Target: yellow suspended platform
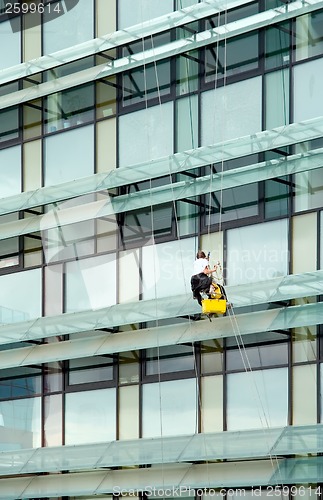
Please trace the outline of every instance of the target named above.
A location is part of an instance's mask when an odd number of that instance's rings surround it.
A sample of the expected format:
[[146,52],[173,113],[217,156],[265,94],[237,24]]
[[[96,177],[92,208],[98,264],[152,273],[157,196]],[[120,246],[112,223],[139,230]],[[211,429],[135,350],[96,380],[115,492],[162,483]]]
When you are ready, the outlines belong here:
[[223,299],[206,299],[202,300],[202,312],[205,314],[225,314],[227,305],[227,301]]

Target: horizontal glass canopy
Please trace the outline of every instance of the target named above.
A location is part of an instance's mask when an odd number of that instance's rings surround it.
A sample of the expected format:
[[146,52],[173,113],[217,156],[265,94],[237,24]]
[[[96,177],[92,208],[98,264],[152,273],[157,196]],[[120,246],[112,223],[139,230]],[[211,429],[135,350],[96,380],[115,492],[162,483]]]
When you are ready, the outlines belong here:
[[[208,320],[197,322],[188,322],[172,325],[171,329],[166,326],[109,334],[103,339],[92,339],[96,348],[96,355],[116,353],[159,346],[165,346],[234,336],[238,333],[242,335],[256,334],[260,341],[264,332],[287,330],[291,328],[306,326],[317,325],[323,322],[323,303],[308,304],[274,309],[265,311],[240,314],[233,317],[229,310],[229,316],[220,317],[216,319],[216,329]],[[159,301],[150,301],[124,304],[98,310],[64,314],[58,316],[39,318],[33,321],[9,324],[0,326],[0,344],[7,344],[69,334],[79,332],[87,332],[100,329],[162,319],[186,316],[192,313],[192,309],[196,310],[196,306],[192,308],[193,299],[180,302],[177,298],[171,297],[167,300]],[[44,362],[46,350],[52,353],[54,359],[62,359],[55,352],[56,347],[49,344],[29,348],[28,359],[28,364],[32,364],[32,354],[33,350],[44,353],[40,359]],[[76,348],[72,353],[68,343],[64,346],[68,351],[67,359],[76,356]],[[89,347],[90,340],[86,338],[85,343]],[[81,340],[78,346],[83,348]]]
[[[193,489],[210,489],[212,496],[215,496],[214,489],[231,488],[251,488],[257,486],[262,488],[257,497],[263,498],[266,494],[266,487],[278,485],[281,490],[283,484],[288,485],[303,485],[297,497],[303,496],[309,498],[318,496],[314,486],[322,480],[323,457],[294,458],[256,461],[197,464],[178,464],[158,466],[150,468],[114,470],[105,470],[88,472],[57,474],[52,474],[41,476],[28,476],[16,478],[4,478],[0,480],[0,500],[9,500],[46,497],[105,495],[120,492],[124,495],[129,491],[131,499],[135,497],[135,492],[145,492],[150,487],[165,492],[162,497],[179,497],[181,493],[185,499]],[[268,496],[274,495],[275,490],[267,488]],[[245,496],[250,499],[251,491],[245,490]],[[243,490],[240,489],[240,496],[244,496]],[[222,489],[217,496],[221,498]]]
[[54,498],[68,495],[72,496],[81,495],[91,499],[93,494],[105,496],[119,491],[123,493],[130,492],[130,498],[136,498],[135,492],[146,492],[149,486],[159,491],[165,490],[165,494],[161,498],[173,496],[177,497],[181,493],[185,499],[193,488],[212,488],[215,495],[213,488],[251,486],[256,485],[268,485],[273,472],[279,467],[281,460],[269,461],[259,461],[239,462],[239,468],[236,463],[198,464],[178,464],[169,466],[165,465],[151,468],[114,470],[58,474],[53,474],[42,476],[28,476],[16,478],[6,478],[0,479],[0,500],[9,500],[47,497]]
[[263,458],[274,458],[296,454],[306,454],[323,452],[323,424],[317,424],[308,426],[276,428],[264,428],[260,430],[237,431],[201,434],[144,439],[126,440],[91,444],[8,451],[0,453],[0,476],[31,473],[88,470],[105,468],[160,464],[200,462],[219,460],[233,460]]
[[[190,150],[140,164],[133,165],[112,170],[106,173],[96,174],[69,182],[39,189],[0,199],[0,215],[43,205],[83,195],[88,193],[106,190],[145,180],[182,172],[215,163],[259,153],[269,150],[319,138],[323,135],[323,116],[313,119],[265,131],[259,133]],[[237,183],[250,182],[261,180],[261,176],[276,176],[285,169],[289,169],[294,172],[293,168],[298,169],[302,168],[301,163],[312,165],[314,169],[321,164],[322,150],[315,150],[307,153],[291,156],[286,159],[270,161],[226,172],[223,180],[228,179],[227,185],[237,185],[232,178],[232,172],[238,173]],[[217,190],[221,174],[216,174],[211,177],[214,186]]]
[[208,0],[159,17],[144,22],[110,34],[75,45],[48,55],[46,55],[12,67],[0,70],[0,85],[12,81],[39,73],[85,57],[116,48],[129,43],[137,41],[148,36],[154,35],[216,14],[225,10],[232,9],[249,3],[253,0]]
[[[115,352],[126,352],[132,345],[129,341],[133,341],[146,348],[158,345],[169,345],[173,342],[181,343],[181,335],[185,335],[186,341],[191,334],[207,335],[212,326],[205,322],[193,323],[186,322],[180,325],[173,325],[174,335],[165,333],[169,327],[159,327],[115,334],[112,336],[93,331],[90,337],[33,346],[0,351],[0,365],[2,369],[72,359],[111,354]],[[226,288],[229,299],[237,306],[288,300],[294,298],[321,294],[323,282],[323,271],[316,272],[260,282],[247,287],[242,285]],[[249,335],[259,336],[258,340],[264,340],[265,332],[259,333],[262,329],[261,316],[256,316],[260,324],[256,324],[254,332],[249,331]],[[46,327],[47,318],[38,318],[39,330],[44,332],[43,337],[50,336],[50,329]],[[139,304],[142,310],[151,310],[151,301],[141,301]],[[199,312],[199,307],[190,299],[190,314]],[[63,321],[67,315],[56,317],[57,324],[61,324],[60,332],[64,332]],[[223,326],[223,318],[215,319],[216,325]],[[18,323],[13,326],[24,328],[27,335],[26,323],[19,325]],[[226,335],[234,335],[234,330],[231,324],[231,332]],[[253,313],[247,315],[253,323]],[[244,316],[238,315],[238,325]],[[158,299],[157,304],[163,303],[165,299]],[[95,328],[94,320],[88,329]],[[119,305],[120,311],[122,316],[123,306]],[[0,330],[6,331],[6,327],[2,326]],[[243,329],[240,334],[247,334]],[[265,313],[261,313],[265,319]],[[16,341],[13,337],[11,342]]]
[[147,64],[152,63],[215,43],[280,22],[294,17],[303,15],[323,8],[323,1],[308,0],[305,4],[302,0],[298,0],[278,8],[273,9],[218,27],[196,34],[189,38],[182,39],[138,53],[118,59],[63,77],[54,80],[29,87],[0,97],[0,108],[3,109],[61,91],[93,81],[115,75]]
[[323,149],[318,149],[310,152],[238,168],[202,177],[192,180],[178,182],[151,189],[115,197],[111,197],[107,194],[106,198],[83,205],[78,205],[74,207],[64,208],[56,206],[46,214],[13,221],[0,225],[0,240],[46,230],[88,220],[109,216],[124,212],[162,204],[218,191],[222,189],[227,189],[290,174],[313,170],[323,166]]

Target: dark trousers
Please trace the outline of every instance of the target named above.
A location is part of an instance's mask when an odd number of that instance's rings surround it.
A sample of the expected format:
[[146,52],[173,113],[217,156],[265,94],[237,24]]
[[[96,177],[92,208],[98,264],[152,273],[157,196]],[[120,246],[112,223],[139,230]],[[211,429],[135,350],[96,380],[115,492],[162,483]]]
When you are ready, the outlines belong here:
[[204,292],[208,294],[210,286],[212,282],[212,278],[204,273],[199,273],[201,274],[193,275],[191,278],[191,288],[193,293],[193,297],[198,300],[198,304],[202,305],[200,292]]

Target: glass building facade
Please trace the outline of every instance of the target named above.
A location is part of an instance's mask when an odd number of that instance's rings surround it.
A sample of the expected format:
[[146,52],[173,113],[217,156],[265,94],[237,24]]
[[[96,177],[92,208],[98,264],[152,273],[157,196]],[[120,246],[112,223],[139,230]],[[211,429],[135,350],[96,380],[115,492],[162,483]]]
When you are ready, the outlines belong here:
[[[322,294],[323,286],[323,1],[233,0],[80,0],[0,2],[0,499],[84,500],[123,497],[149,500],[156,497],[237,500],[241,497],[321,498],[323,493],[323,401]],[[210,263],[222,262],[218,277],[224,284],[232,306],[224,317],[192,321],[200,308],[191,295],[190,282],[195,254],[201,248],[210,255]]]

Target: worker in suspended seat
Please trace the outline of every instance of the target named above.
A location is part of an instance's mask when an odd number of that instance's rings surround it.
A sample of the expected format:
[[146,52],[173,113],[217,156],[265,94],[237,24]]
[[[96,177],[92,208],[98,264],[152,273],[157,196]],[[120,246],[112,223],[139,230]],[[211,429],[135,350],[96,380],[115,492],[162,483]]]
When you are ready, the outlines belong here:
[[193,294],[193,298],[197,300],[202,307],[202,300],[201,293],[206,293],[209,297],[211,293],[212,281],[212,273],[216,271],[217,267],[216,264],[213,269],[210,269],[209,262],[206,255],[203,251],[199,250],[197,253],[195,262],[194,263],[193,274],[191,278],[191,287]]

